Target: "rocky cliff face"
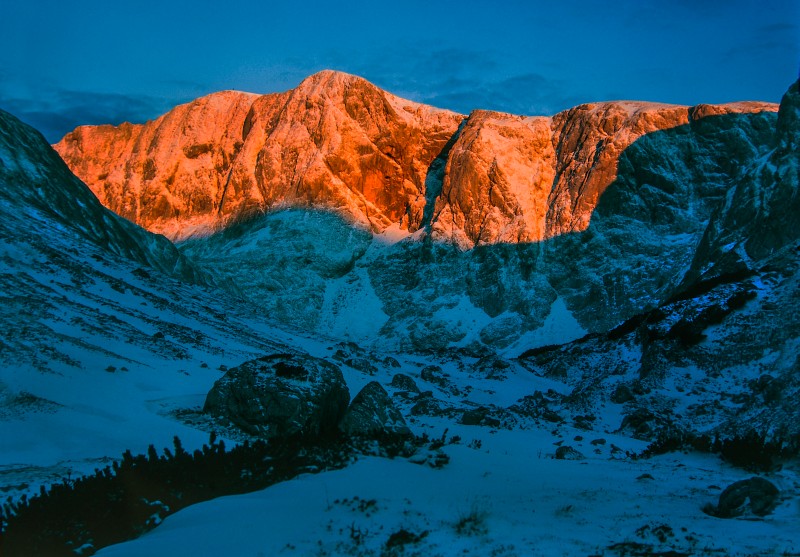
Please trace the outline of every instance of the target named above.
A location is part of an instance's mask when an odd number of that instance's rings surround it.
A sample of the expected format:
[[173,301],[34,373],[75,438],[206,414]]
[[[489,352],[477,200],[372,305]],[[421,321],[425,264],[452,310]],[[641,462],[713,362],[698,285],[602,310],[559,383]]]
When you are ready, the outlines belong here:
[[[177,239],[197,236],[180,244],[183,252],[233,285],[271,317],[292,325],[365,342],[383,342],[410,350],[524,348],[574,339],[588,331],[606,331],[635,314],[658,306],[708,273],[708,267],[727,268],[725,255],[740,237],[747,253],[765,249],[753,225],[786,235],[781,207],[795,199],[796,183],[792,91],[780,106],[754,102],[687,107],[635,102],[611,102],[582,105],[549,118],[476,111],[467,117],[398,99],[357,77],[323,71],[286,93],[256,97],[230,92],[199,100],[140,127],[79,128],[56,146],[67,162],[103,197],[105,191],[152,192],[134,199],[139,223]],[[179,127],[204,109],[210,111],[204,126]],[[123,163],[111,161],[103,152],[119,153]],[[140,170],[115,173],[113,165]],[[787,185],[775,189],[776,178]]]
[[425,205],[425,179],[429,168],[459,126],[461,115],[403,100],[381,90],[362,79],[342,73],[327,71],[313,75],[287,93],[258,96],[234,92],[218,93],[181,106],[158,119],[141,126],[80,127],[54,146],[70,166],[97,194],[106,205],[144,227],[178,240],[196,232],[207,233],[252,213],[285,206],[332,208],[350,220],[380,232],[393,224],[412,230],[420,226]]
[[618,177],[620,156],[638,139],[653,132],[674,129],[710,116],[774,112],[778,107],[764,103],[736,103],[720,106],[704,105],[689,107],[636,102],[610,102],[582,105],[558,114],[552,118],[527,118],[477,110],[469,118],[448,159],[441,196],[437,201],[434,222],[434,237],[452,240],[466,248],[482,244],[532,242],[586,229],[602,194]]
[[120,215],[155,232],[178,237],[177,229],[188,235],[196,228],[205,229],[215,221],[233,161],[243,145],[242,128],[256,95],[227,91],[214,94],[177,107],[157,120],[144,125],[98,126],[81,127],[66,136],[55,148],[78,177],[88,184],[103,204]]
[[800,209],[800,94],[797,81],[782,98],[774,133],[765,144],[770,149],[764,156],[752,159],[745,165],[741,177],[727,193],[724,203],[710,221],[685,282],[689,283],[700,278],[709,279],[722,275],[754,270],[759,266],[759,262],[797,240]]

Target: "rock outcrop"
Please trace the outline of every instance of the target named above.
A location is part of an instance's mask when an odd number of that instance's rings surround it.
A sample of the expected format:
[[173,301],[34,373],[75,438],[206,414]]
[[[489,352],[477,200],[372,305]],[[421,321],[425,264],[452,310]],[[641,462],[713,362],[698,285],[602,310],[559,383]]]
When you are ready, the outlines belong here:
[[346,412],[349,401],[349,392],[340,369],[327,361],[309,356],[282,354],[274,354],[244,363],[230,370],[216,382],[207,396],[203,412],[226,419],[251,434],[268,438],[289,436],[297,434],[315,436],[333,432]]
[[572,447],[570,446],[559,446],[556,450],[555,454],[555,458],[559,460],[574,460],[578,461],[582,460],[586,460],[586,457],[581,453]]
[[372,381],[365,386],[354,398],[343,419],[340,426],[341,430],[350,435],[360,435],[367,436],[376,434],[405,436],[411,433],[401,413],[396,407],[386,391],[378,382]]

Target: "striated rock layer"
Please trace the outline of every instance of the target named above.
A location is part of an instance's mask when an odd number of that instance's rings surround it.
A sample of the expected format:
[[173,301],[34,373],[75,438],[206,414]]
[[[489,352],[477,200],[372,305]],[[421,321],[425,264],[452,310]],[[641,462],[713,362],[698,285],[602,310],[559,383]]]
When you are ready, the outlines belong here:
[[465,249],[482,244],[531,242],[586,229],[601,195],[617,177],[619,158],[628,146],[647,133],[675,128],[713,115],[777,111],[777,104],[757,103],[688,107],[628,102],[588,103],[550,117],[523,117],[477,110],[468,117],[401,99],[355,76],[326,70],[310,77],[290,92],[260,96],[230,91],[213,94],[182,106],[145,125],[87,126],[77,128],[54,146],[76,175],[85,181],[107,207],[148,229],[178,240],[197,234],[208,234],[248,215],[279,207],[311,207],[332,209],[348,220],[380,233],[393,226],[411,232],[427,227],[435,240],[453,241]]

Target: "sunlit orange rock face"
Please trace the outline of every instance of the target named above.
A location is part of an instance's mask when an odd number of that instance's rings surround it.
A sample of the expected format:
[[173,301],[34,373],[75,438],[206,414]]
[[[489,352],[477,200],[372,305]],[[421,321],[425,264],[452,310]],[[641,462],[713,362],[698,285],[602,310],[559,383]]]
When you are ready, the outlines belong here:
[[468,117],[398,98],[357,77],[325,70],[308,78],[290,92],[260,96],[230,91],[214,94],[175,108],[161,118],[143,125],[80,127],[63,138],[55,147],[73,171],[85,181],[107,207],[150,230],[177,239],[211,232],[250,214],[282,207],[309,207],[329,209],[378,233],[393,225],[411,232],[427,227],[434,239],[454,242],[465,249],[480,244],[531,242],[586,228],[603,191],[616,179],[619,155],[639,137],[713,115],[777,110],[777,105],[754,103],[691,107],[629,102],[611,102],[582,105],[550,117],[524,117],[479,110]]
[[258,95],[227,91],[210,95],[177,107],[158,119],[145,125],[97,126],[83,126],[70,133],[55,147],[76,175],[88,185],[106,207],[148,229],[174,237],[179,235],[176,231],[208,226],[216,221],[219,204],[229,172],[243,144],[242,129],[251,106]]
[[412,230],[420,226],[425,202],[425,178],[429,166],[455,132],[463,117],[454,113],[400,99],[355,76],[327,71],[311,76],[290,92],[260,96],[231,92],[218,93],[178,107],[155,121],[139,126],[79,127],[55,146],[72,170],[93,189],[104,204],[148,229],[179,239],[197,232],[208,232],[246,214],[283,206],[310,206],[332,209],[379,232],[394,224]]
[[778,110],[775,104],[753,102],[691,107],[638,102],[608,102],[582,105],[551,117],[525,117],[486,111],[476,111],[471,114],[450,153],[445,172],[441,195],[437,200],[432,225],[434,237],[452,240],[466,248],[480,244],[511,243],[538,241],[566,233],[585,230],[601,195],[616,178],[618,161],[624,150],[645,134],[677,127],[706,116]]

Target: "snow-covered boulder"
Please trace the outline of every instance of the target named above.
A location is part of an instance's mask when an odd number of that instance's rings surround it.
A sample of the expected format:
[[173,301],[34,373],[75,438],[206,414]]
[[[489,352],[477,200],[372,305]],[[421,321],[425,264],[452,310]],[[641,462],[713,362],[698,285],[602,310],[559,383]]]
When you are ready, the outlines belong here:
[[409,435],[410,431],[402,415],[394,405],[391,399],[383,387],[378,383],[374,381],[369,383],[356,395],[341,423],[341,428],[345,433],[353,435],[369,435],[379,433],[397,435]]
[[779,501],[780,492],[776,486],[768,480],[758,477],[753,477],[748,479],[734,482],[721,493],[717,509],[707,509],[713,515],[722,518],[730,518],[742,515],[749,512],[757,516],[765,516],[771,513]]
[[340,369],[332,363],[311,356],[291,354],[274,354],[244,363],[230,370],[214,384],[207,396],[203,411],[216,416],[226,418],[249,433],[266,437],[281,437],[295,434],[318,435],[333,432],[345,413],[350,397],[349,392]]
[[420,393],[420,390],[413,378],[403,373],[399,373],[394,375],[391,381],[390,386],[402,392]]
[[556,449],[555,458],[559,460],[585,460],[586,458],[582,453],[570,446],[561,446]]

